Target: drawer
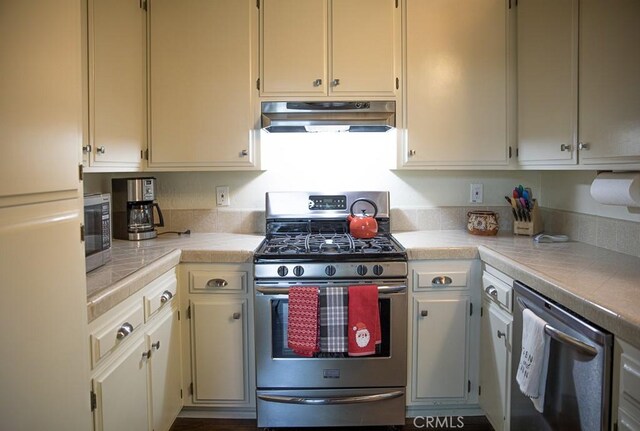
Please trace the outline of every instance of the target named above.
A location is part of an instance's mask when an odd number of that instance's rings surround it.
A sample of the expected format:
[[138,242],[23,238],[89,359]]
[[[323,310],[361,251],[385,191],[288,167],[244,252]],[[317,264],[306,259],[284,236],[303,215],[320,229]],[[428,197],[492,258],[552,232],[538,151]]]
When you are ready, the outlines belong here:
[[145,322],[148,322],[151,317],[163,307],[171,303],[177,292],[177,279],[174,270],[154,280],[147,288],[147,290],[144,296],[144,304]]
[[236,293],[246,291],[247,273],[243,271],[194,270],[189,272],[189,285],[191,293]]
[[512,286],[499,279],[486,271],[483,272],[482,281],[483,294],[495,301],[511,313],[513,312],[512,307]]
[[620,371],[620,387],[621,405],[623,400],[628,402],[640,410],[640,364],[637,360],[625,353],[621,354]]
[[142,303],[136,301],[136,305],[131,307],[125,311],[94,333],[90,334],[91,344],[92,367],[94,366],[109,353],[132,336],[131,335],[143,324],[144,319],[144,315]]
[[469,262],[462,261],[458,262],[434,262],[416,269],[413,272],[415,290],[432,289],[452,289],[454,290],[467,289],[469,284],[469,278],[471,270],[471,266]]

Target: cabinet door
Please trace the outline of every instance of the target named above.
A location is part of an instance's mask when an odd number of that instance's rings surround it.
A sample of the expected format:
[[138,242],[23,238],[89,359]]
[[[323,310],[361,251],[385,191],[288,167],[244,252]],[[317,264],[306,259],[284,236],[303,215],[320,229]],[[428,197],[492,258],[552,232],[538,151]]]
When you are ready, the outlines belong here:
[[489,302],[484,302],[484,314],[481,319],[481,332],[480,383],[481,387],[480,404],[487,417],[496,431],[504,431],[508,426],[507,416],[508,388],[510,377],[510,362],[511,354],[510,349],[511,327],[512,317],[501,311],[498,306]]
[[414,341],[415,351],[413,361],[413,399],[463,399],[467,397],[468,374],[467,370],[469,346],[468,329],[470,300],[468,296],[462,296],[451,298],[414,298],[413,314],[414,318]]
[[257,10],[255,0],[149,0],[150,116],[150,155],[149,166],[153,168],[250,168],[254,166],[253,130],[255,126],[253,96],[257,91],[252,81],[256,74],[256,62]]
[[249,397],[248,390],[247,329],[247,300],[242,298],[229,298],[216,300],[192,300],[191,307],[193,402],[230,402],[247,401]]
[[330,93],[335,95],[350,94],[361,94],[387,96],[395,96],[395,79],[399,76],[396,71],[396,60],[399,48],[395,42],[400,37],[399,22],[395,0],[331,0],[331,73],[329,85]]
[[581,164],[616,163],[640,163],[640,53],[638,48],[640,44],[640,3],[636,0],[621,0],[614,2],[603,0],[581,0],[580,5],[579,80],[579,140],[589,147],[585,150],[580,150],[579,160]]
[[90,0],[88,6],[89,62],[89,141],[91,145],[91,166],[106,167],[139,168],[141,164],[141,151],[146,145],[146,16],[138,1],[132,0]]
[[578,0],[519,0],[517,7],[518,111],[518,160],[523,165],[546,165],[577,164],[577,145],[578,61]]
[[150,368],[151,388],[151,411],[153,431],[168,431],[182,407],[181,389],[182,389],[181,375],[179,323],[177,319],[178,315],[177,309],[163,315],[157,326],[147,333],[147,347],[151,352]]
[[407,79],[404,96],[406,101],[406,134],[402,162],[405,167],[434,166],[499,166],[508,164],[508,128],[507,115],[508,19],[506,0],[480,0],[469,2],[458,2],[447,0],[408,0],[405,13],[406,67]]
[[95,416],[95,423],[96,431],[142,431],[149,430],[148,394],[147,385],[147,357],[142,356],[149,353],[146,347],[145,339],[141,337],[117,358],[114,363],[101,374],[94,379],[94,388],[97,398],[97,408]]

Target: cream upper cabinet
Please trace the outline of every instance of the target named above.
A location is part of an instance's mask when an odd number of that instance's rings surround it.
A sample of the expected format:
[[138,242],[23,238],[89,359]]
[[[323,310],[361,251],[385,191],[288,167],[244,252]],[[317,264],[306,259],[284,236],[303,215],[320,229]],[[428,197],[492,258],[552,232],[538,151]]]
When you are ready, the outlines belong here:
[[146,94],[146,14],[138,0],[89,0],[87,14],[88,51],[89,117],[89,137],[88,146],[83,147],[85,165],[89,171],[138,170],[142,167],[142,152],[146,147],[147,105]]
[[396,0],[261,0],[261,5],[260,96],[338,96],[395,97],[400,65],[400,10]]
[[519,0],[517,8],[518,114],[518,160],[521,165],[575,165],[577,160],[578,64],[578,0]]
[[506,0],[479,0],[468,2],[458,2],[447,0],[406,0],[404,19],[405,62],[406,84],[403,95],[406,109],[399,158],[400,165],[405,168],[478,167],[505,167],[509,161],[509,145],[512,131],[510,110],[512,93],[510,72],[513,68],[510,64],[511,11]]
[[640,164],[640,39],[640,2],[636,0],[620,0],[613,2],[605,0],[581,0],[580,4],[579,81],[579,140],[583,147],[579,154],[580,163],[585,165],[604,164]]
[[254,101],[257,91],[254,84],[257,74],[257,27],[258,11],[255,0],[149,0],[148,20],[149,30],[149,91],[150,127],[149,146],[150,152],[148,166],[156,170],[179,170],[254,169],[258,163],[254,136],[258,124]]

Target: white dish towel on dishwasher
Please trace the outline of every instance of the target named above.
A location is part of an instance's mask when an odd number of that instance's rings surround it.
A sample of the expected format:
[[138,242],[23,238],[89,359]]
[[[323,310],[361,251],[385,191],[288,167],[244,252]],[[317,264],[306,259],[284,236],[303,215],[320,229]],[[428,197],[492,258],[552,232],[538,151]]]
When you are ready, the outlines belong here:
[[522,347],[521,355],[516,378],[522,393],[531,399],[536,410],[541,413],[543,412],[549,352],[550,337],[545,332],[546,322],[526,307],[523,312]]

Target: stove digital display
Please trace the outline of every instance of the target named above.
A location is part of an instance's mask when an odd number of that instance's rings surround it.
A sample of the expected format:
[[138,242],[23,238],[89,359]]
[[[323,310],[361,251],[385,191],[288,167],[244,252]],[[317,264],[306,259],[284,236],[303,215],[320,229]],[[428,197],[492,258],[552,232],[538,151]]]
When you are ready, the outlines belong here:
[[315,196],[311,195],[313,196],[309,196],[309,210],[346,210],[346,196],[332,195]]

